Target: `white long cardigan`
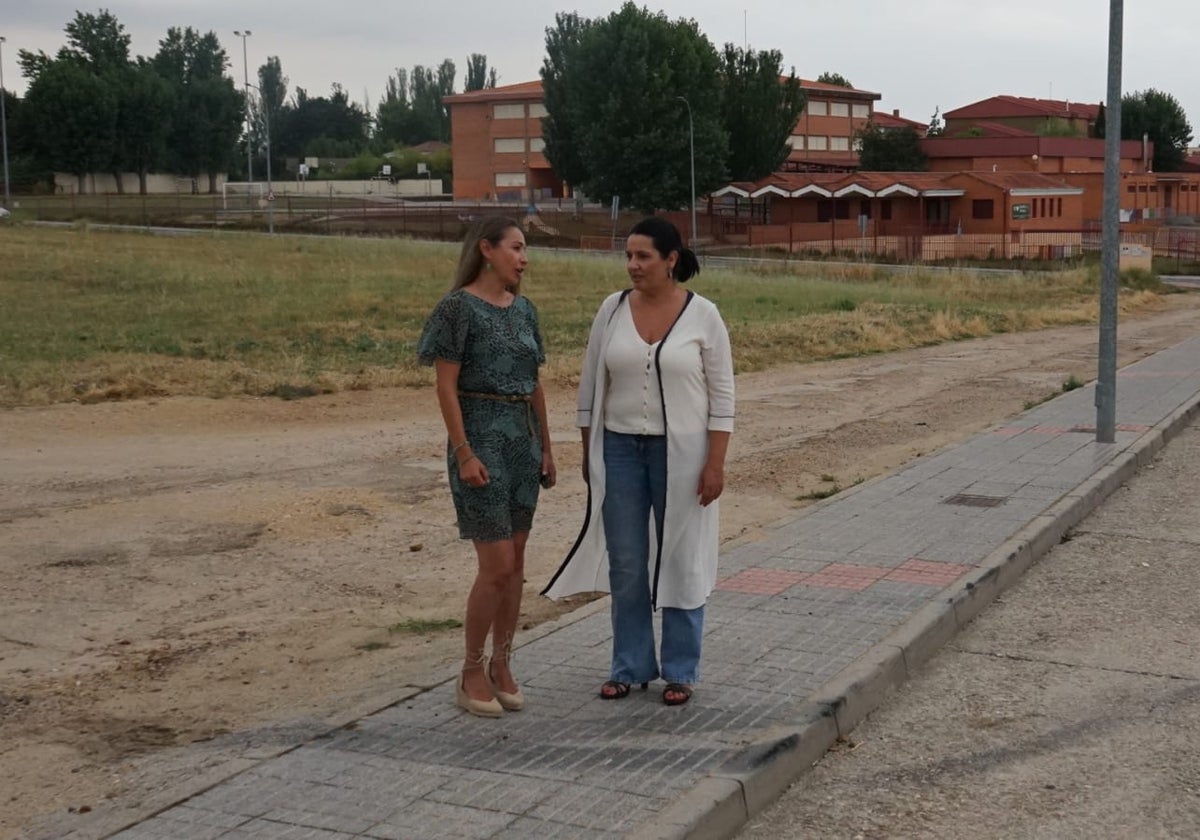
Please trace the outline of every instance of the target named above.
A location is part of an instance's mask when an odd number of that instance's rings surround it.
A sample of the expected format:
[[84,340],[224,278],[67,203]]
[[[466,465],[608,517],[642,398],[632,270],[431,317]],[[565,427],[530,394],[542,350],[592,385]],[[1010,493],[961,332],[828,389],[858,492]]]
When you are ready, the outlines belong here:
[[[701,507],[697,491],[701,471],[707,457],[709,431],[733,432],[735,406],[733,365],[728,333],[715,304],[692,292],[679,318],[664,337],[654,358],[662,391],[667,442],[667,492],[662,545],[658,546],[651,513],[650,578],[654,606],[690,609],[703,605],[714,587],[717,573],[719,500]],[[591,327],[579,388],[577,425],[588,428],[589,498],[583,529],[570,553],[543,593],[554,599],[578,592],[609,592],[608,558],[601,512],[605,494],[605,468],[603,454],[604,409],[607,386],[606,349],[614,334],[616,317],[627,304],[628,290],[612,294],[602,303]],[[664,376],[658,357],[668,343],[673,353],[694,351],[695,370],[686,374]]]

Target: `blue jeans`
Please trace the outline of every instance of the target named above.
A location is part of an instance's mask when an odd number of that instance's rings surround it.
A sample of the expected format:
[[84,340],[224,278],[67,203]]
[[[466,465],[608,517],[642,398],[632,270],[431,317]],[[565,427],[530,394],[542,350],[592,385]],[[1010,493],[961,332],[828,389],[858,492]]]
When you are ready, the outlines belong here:
[[622,434],[604,430],[605,494],[602,516],[609,559],[609,579],[612,602],[613,647],[611,680],[628,683],[650,682],[661,675],[666,681],[692,685],[698,681],[703,629],[704,606],[692,609],[662,608],[662,637],[660,660],[656,660],[651,595],[650,519],[652,512],[659,543],[662,537],[667,485],[667,450],[665,437]]

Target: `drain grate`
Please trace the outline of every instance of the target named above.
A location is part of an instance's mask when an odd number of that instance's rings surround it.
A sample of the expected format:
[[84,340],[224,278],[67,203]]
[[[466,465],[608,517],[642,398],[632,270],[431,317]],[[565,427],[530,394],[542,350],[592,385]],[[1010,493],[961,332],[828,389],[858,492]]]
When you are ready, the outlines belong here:
[[976,507],[983,507],[987,508],[1000,506],[1006,502],[1008,497],[999,497],[983,495],[961,494],[957,494],[944,500],[943,503],[947,504]]

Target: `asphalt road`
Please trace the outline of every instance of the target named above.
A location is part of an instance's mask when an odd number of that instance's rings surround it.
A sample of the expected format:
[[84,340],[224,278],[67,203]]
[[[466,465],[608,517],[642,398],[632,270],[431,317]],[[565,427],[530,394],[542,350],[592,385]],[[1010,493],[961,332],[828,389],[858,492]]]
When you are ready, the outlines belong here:
[[1084,838],[1088,840],[1141,840],[1200,837],[1200,491],[1200,425],[1194,423],[1107,501],[877,711],[739,835],[744,840],[926,838]]

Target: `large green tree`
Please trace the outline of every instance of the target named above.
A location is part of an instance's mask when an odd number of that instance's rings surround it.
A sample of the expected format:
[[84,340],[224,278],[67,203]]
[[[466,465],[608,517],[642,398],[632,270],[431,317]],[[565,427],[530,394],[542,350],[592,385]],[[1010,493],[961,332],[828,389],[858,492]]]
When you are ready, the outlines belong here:
[[913,127],[883,128],[869,121],[857,134],[862,146],[859,153],[861,171],[925,171],[928,167],[927,157],[921,147],[919,134]]
[[689,135],[694,135],[696,191],[701,196],[725,182],[728,136],[721,120],[720,56],[692,19],[673,21],[628,2],[606,18],[586,22],[573,15],[557,15],[555,27],[547,31],[547,55],[541,72],[548,115],[542,122],[547,156],[557,173],[583,193],[606,202],[619,195],[623,204],[648,212],[685,207],[690,201]]
[[[289,80],[283,73],[281,62],[277,56],[271,56],[257,71],[259,96],[251,98],[250,110],[251,114],[249,130],[245,139],[256,158],[270,154],[273,161],[276,156],[277,144],[275,137],[287,99]],[[279,171],[272,166],[269,171],[274,172]]]
[[[105,9],[95,14],[80,12],[65,26],[67,43],[52,60],[43,53],[22,55],[22,67],[33,82],[52,70],[56,85],[64,76],[75,77],[74,71],[63,71],[66,65],[88,74],[86,89],[94,94],[101,88],[107,89],[81,114],[76,114],[71,122],[75,130],[94,134],[93,150],[84,156],[96,169],[112,173],[119,192],[125,192],[121,172],[138,171],[143,192],[147,168],[161,161],[168,122],[163,107],[163,86],[152,70],[131,60],[129,51],[130,37],[116,17]],[[50,140],[44,150],[56,149],[47,165],[79,174],[80,156],[58,157],[63,151],[62,138],[55,138],[56,125],[34,127],[36,132]],[[39,105],[32,114],[39,120],[52,118],[55,108],[46,109]],[[90,127],[79,122],[84,113],[97,121]],[[101,162],[101,149],[107,149],[109,157]],[[96,104],[103,104],[107,110],[96,109]]]
[[36,157],[47,166],[74,174],[78,180],[79,193],[87,192],[86,176],[91,173],[108,170],[116,152],[118,102],[113,87],[81,62],[72,60],[55,60],[42,67],[29,86],[22,116],[36,141]]
[[839,73],[828,71],[820,73],[816,81],[820,83],[835,85],[840,87],[849,88],[854,88],[849,80]]
[[229,63],[226,52],[213,32],[202,34],[190,27],[183,29],[173,27],[169,30],[151,64],[170,85],[174,104],[170,140],[173,169],[198,181],[203,174],[208,174],[208,192],[215,193],[218,174],[227,170],[232,163],[244,115],[244,96],[225,73]]
[[778,51],[749,51],[727,43],[723,54],[722,77],[722,119],[729,138],[728,175],[734,180],[757,180],[777,170],[789,154],[788,140],[804,107],[805,97],[793,72],[784,79],[781,69],[782,57]]
[[[1155,171],[1164,172],[1179,171],[1185,162],[1189,145],[1192,139],[1192,129],[1178,100],[1171,94],[1153,89],[1123,95],[1121,106],[1121,139],[1140,140],[1146,133],[1154,144],[1153,166]],[[1102,125],[1097,128],[1103,132]]]
[[[456,69],[453,60],[445,59],[436,69],[417,64],[410,72],[398,68],[395,75],[388,78],[383,98],[376,113],[376,146],[383,147],[402,145],[414,145],[430,140],[449,142],[451,133],[449,109],[443,100],[454,93]],[[477,75],[482,74],[485,86],[495,86],[495,72],[487,73],[485,56],[473,55],[468,63],[467,90],[478,89],[469,86],[478,82]]]
[[488,88],[495,88],[497,84],[497,73],[494,67],[489,69],[486,54],[473,53],[468,56],[467,69],[467,74],[464,86],[464,93]]
[[120,170],[138,173],[139,194],[147,194],[147,177],[150,172],[165,166],[167,159],[167,148],[174,106],[171,87],[146,60],[141,60],[115,73],[114,78],[119,86],[117,122],[117,154]]
[[304,156],[354,157],[365,151],[368,145],[369,115],[356,103],[351,102],[347,93],[339,84],[333,84],[329,97],[310,97],[304,88],[296,88],[292,103],[281,110],[278,127],[272,123],[272,145],[281,154]]

